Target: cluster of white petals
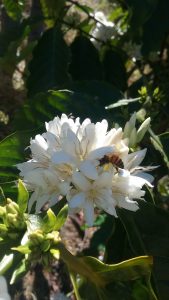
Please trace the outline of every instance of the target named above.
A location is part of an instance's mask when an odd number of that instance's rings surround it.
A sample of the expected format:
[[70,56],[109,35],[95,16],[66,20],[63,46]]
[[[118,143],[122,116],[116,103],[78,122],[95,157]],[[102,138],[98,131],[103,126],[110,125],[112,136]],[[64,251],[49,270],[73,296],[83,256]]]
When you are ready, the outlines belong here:
[[8,293],[7,283],[6,280],[4,276],[0,276],[0,300],[10,300],[11,298],[9,294]]
[[91,33],[93,37],[92,39],[91,37],[91,41],[95,46],[95,47],[99,49],[101,44],[101,42],[107,42],[109,39],[114,38],[117,36],[117,30],[115,24],[112,22],[107,20],[106,17],[103,12],[99,11],[94,14],[95,19],[97,20],[95,28],[93,29]]
[[96,206],[117,218],[116,206],[134,211],[139,208],[136,199],[143,199],[144,193],[142,189],[143,185],[147,184],[151,186],[152,176],[144,172],[139,166],[146,154],[146,149],[129,154],[128,139],[124,135],[122,128],[114,128],[108,131],[108,124],[106,120],[93,124],[90,119],[85,119],[81,124],[79,118],[69,118],[63,113],[60,119],[58,116],[48,123],[46,123],[46,132],[41,135],[37,135],[30,143],[30,147],[32,158],[28,161],[17,165],[21,176],[27,186],[28,190],[32,192],[29,202],[29,211],[34,204],[37,213],[47,202],[50,207],[65,196],[68,202],[70,213],[83,210],[85,218],[88,224],[92,227],[94,220],[94,210]]
[[125,50],[130,58],[131,60],[132,58],[133,62],[137,62],[135,61],[140,60],[142,59],[142,55],[141,50],[142,46],[141,44],[137,44],[131,41],[127,42],[125,42],[123,46],[123,50]]

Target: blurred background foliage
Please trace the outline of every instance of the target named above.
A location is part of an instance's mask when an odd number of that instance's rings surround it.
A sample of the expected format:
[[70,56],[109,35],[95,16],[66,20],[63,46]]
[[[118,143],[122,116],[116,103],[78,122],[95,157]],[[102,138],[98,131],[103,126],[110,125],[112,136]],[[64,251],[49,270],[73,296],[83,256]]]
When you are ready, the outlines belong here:
[[[138,124],[151,116],[151,128],[141,143],[141,148],[148,148],[145,164],[159,167],[153,172],[155,189],[146,191],[146,203],[140,203],[141,208],[137,213],[119,211],[119,220],[115,220],[102,214],[97,218],[95,225],[96,229],[90,241],[90,247],[80,252],[97,257],[103,252],[105,263],[117,263],[129,258],[146,254],[154,257],[152,283],[159,300],[168,300],[169,294],[169,179],[168,171],[169,165],[169,35],[169,2],[165,0],[104,0],[100,1],[52,0],[22,0],[18,1],[4,0],[0,3],[0,164],[0,183],[6,195],[16,199],[16,189],[13,182],[18,178],[16,163],[21,162],[28,157],[28,152],[23,150],[29,143],[30,137],[44,130],[44,122],[64,112],[83,119],[89,117],[94,121],[100,120],[104,118],[108,119],[110,127],[116,124],[123,126],[130,117],[132,113],[136,112]],[[146,293],[145,281],[136,281],[133,283],[113,285],[114,299],[151,299]],[[83,235],[86,229],[84,225],[77,223],[78,231]],[[98,10],[105,14],[98,19]],[[84,288],[81,299],[86,299]],[[97,299],[94,294],[90,300]],[[126,292],[121,294],[120,289]]]

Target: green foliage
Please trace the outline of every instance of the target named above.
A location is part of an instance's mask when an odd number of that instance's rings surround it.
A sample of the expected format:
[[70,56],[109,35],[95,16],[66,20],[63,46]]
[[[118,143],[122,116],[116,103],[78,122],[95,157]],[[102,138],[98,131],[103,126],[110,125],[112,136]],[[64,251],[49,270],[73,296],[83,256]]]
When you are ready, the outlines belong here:
[[15,20],[19,20],[21,18],[25,3],[25,0],[16,1],[8,0],[4,0],[2,1],[8,14],[11,18]]
[[45,21],[48,27],[52,27],[54,26],[56,21],[59,18],[57,17],[62,18],[63,11],[65,3],[65,1],[63,0],[56,0],[58,1],[52,0],[53,1],[45,0],[40,0],[41,5],[44,17],[45,17],[46,21]]
[[70,58],[69,49],[64,41],[61,30],[57,27],[53,27],[45,32],[34,49],[33,52],[33,57],[28,67],[30,74],[28,78],[27,84],[29,95],[33,95],[39,92],[46,91],[53,88],[63,88],[64,84],[69,82],[70,79],[68,73],[68,66]]
[[28,147],[29,140],[31,133],[27,131],[28,132],[19,132],[12,134],[0,142],[0,184],[7,195],[11,197],[12,196],[16,195],[15,181],[18,177],[18,171],[15,164],[19,163],[24,160],[25,154],[25,149],[27,145]]
[[[125,261],[119,264],[112,265],[108,265],[104,264],[96,259],[89,257],[76,258],[76,259],[69,257],[69,258],[61,252],[62,257],[67,263],[71,273],[74,286],[75,286],[76,294],[78,300],[87,299],[89,291],[89,289],[91,290],[90,297],[92,300],[99,299],[104,300],[108,300],[113,295],[114,299],[121,300],[119,291],[115,293],[115,289],[117,288],[116,283],[120,281],[122,286],[125,286],[125,282],[129,282],[130,280],[134,280],[143,276],[149,280],[150,275],[151,271],[151,264],[152,262],[150,257],[140,257]],[[148,287],[145,294],[146,294],[147,298],[154,300],[157,299],[150,286],[148,284]],[[123,299],[129,299],[126,293]],[[74,259],[74,263],[72,265],[73,259]],[[121,286],[119,284],[118,288]]]

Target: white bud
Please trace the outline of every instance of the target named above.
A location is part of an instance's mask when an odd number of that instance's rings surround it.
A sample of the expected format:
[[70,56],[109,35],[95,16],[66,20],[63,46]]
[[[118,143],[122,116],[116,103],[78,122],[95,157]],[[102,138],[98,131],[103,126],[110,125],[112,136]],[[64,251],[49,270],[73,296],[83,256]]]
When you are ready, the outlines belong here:
[[143,138],[145,134],[149,128],[151,119],[149,118],[151,117],[148,118],[142,123],[137,132],[137,143],[141,141]]

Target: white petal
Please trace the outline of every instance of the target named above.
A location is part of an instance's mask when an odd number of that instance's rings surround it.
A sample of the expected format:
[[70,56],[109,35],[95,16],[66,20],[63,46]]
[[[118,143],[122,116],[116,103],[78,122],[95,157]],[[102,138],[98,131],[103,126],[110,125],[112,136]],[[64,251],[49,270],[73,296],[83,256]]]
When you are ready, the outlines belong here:
[[118,207],[126,209],[132,211],[137,211],[139,208],[138,203],[135,201],[130,200],[128,197],[120,197],[119,195],[117,196],[118,202],[117,200],[118,204]]
[[82,191],[81,193],[79,193],[74,196],[70,199],[69,204],[70,208],[77,208],[75,207],[79,208],[82,207],[85,200],[85,195]]
[[40,212],[41,209],[45,204],[47,202],[50,200],[49,197],[49,195],[43,194],[41,195],[40,195],[39,199],[35,199],[38,201],[36,201],[36,205],[35,209],[36,213]]
[[100,188],[104,187],[111,188],[112,186],[113,173],[111,172],[103,172],[96,180],[94,184],[96,186],[100,187]]
[[112,153],[114,149],[114,147],[112,146],[108,146],[104,147],[101,147],[90,152],[87,158],[91,160],[98,159],[102,158],[105,154]]
[[75,186],[79,189],[85,192],[86,191],[88,191],[90,189],[91,185],[90,183],[84,175],[80,172],[74,172],[72,177],[72,181]]
[[137,151],[133,153],[131,153],[128,155],[126,168],[130,170],[137,166],[141,165],[140,164],[143,160],[146,154],[147,150],[148,149],[142,149],[144,150]]
[[95,202],[98,207],[99,207],[109,214],[113,215],[113,216],[117,217],[117,214],[115,208],[115,202],[113,198],[112,197],[112,193],[106,192],[106,189],[104,193],[105,194],[100,194],[100,197],[97,198]]
[[63,151],[60,151],[56,152],[52,155],[51,159],[53,163],[58,164],[71,164],[73,163],[73,159],[72,156],[67,153]]
[[79,169],[84,175],[90,179],[95,180],[98,176],[98,174],[96,168],[92,163],[91,161],[87,160],[84,161],[80,164]]
[[149,185],[150,187],[154,187],[150,184],[153,182],[154,178],[152,175],[144,172],[139,172],[136,174],[138,178],[139,177],[140,177],[144,179],[145,180],[147,181],[145,183]]
[[87,200],[86,202],[85,200],[84,213],[86,221],[87,222],[89,226],[93,226],[94,220],[94,206],[92,202]]

